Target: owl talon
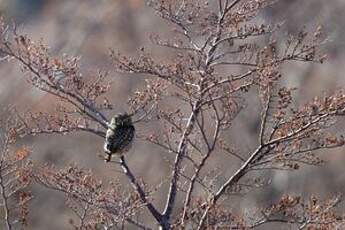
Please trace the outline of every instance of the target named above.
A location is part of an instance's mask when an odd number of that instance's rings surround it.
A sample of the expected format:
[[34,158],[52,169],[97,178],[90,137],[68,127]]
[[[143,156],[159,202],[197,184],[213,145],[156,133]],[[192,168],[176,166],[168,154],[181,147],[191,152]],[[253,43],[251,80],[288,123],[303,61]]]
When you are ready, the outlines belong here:
[[104,162],[109,163],[114,163],[119,164],[122,162],[116,161],[111,159],[111,155],[103,157]]
[[108,155],[104,157],[104,161],[106,162],[110,162],[111,160],[111,154],[106,154]]
[[98,154],[98,156],[100,159],[105,161],[106,162],[110,162],[111,160],[111,155],[106,155],[106,156],[102,154]]

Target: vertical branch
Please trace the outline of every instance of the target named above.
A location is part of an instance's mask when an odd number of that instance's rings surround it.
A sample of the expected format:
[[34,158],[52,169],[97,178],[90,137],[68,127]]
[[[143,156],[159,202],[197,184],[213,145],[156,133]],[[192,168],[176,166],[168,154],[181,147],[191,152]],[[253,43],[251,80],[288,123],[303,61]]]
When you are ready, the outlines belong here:
[[[187,143],[188,136],[193,129],[197,119],[200,110],[200,106],[204,99],[204,95],[208,92],[204,90],[204,83],[206,78],[205,74],[212,63],[216,50],[218,46],[217,42],[221,39],[222,33],[222,27],[223,21],[227,12],[231,9],[228,5],[228,1],[226,1],[224,6],[224,10],[219,12],[217,23],[217,27],[215,35],[213,37],[210,47],[207,51],[203,49],[205,60],[205,67],[199,67],[199,72],[201,76],[200,84],[198,88],[200,92],[200,98],[193,103],[192,111],[190,115],[186,126],[179,143],[178,148],[173,167],[172,176],[171,180],[168,194],[165,208],[162,215],[163,215],[164,221],[167,225],[166,226],[168,229],[170,225],[169,223],[174,204],[176,199],[177,189],[177,184],[179,177],[180,164],[185,154]],[[207,40],[203,47],[206,47],[209,40]],[[235,5],[236,3],[232,3]]]
[[169,221],[172,213],[176,198],[177,192],[177,184],[179,177],[180,164],[185,154],[186,149],[187,145],[187,140],[189,135],[193,129],[194,127],[195,121],[197,118],[199,111],[199,103],[198,101],[192,106],[192,111],[188,120],[185,128],[179,143],[174,163],[173,167],[172,176],[170,183],[166,205],[162,214],[164,220],[165,226],[163,229],[168,229],[170,226]]
[[[208,149],[206,154],[204,155],[199,164],[195,169],[194,175],[192,177],[187,192],[184,203],[183,212],[181,219],[181,224],[184,228],[185,224],[185,221],[188,209],[190,204],[193,191],[195,186],[195,182],[196,182],[199,176],[202,169],[205,165],[211,154],[214,150],[217,141],[219,136],[221,120],[216,107],[213,102],[212,106],[214,110],[216,118],[215,122],[215,126],[214,133],[212,139],[212,143],[210,146],[207,140],[206,138],[205,141],[207,144]],[[205,132],[205,130],[200,125],[200,132]],[[205,137],[207,135],[203,134],[204,138]]]
[[268,95],[267,96],[264,100],[263,98],[264,102],[263,109],[261,117],[261,123],[260,128],[259,141],[260,145],[264,145],[265,139],[264,141],[265,135],[265,133],[267,122],[268,113],[270,105],[271,99],[271,91],[270,86],[267,86],[267,92],[264,93]]

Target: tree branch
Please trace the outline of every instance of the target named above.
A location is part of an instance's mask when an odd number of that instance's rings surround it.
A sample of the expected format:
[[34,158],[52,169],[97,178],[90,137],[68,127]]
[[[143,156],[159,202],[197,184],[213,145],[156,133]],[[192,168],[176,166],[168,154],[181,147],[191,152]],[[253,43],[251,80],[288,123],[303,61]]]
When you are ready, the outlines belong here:
[[165,224],[162,217],[163,217],[157,210],[152,203],[148,201],[146,196],[145,192],[138,182],[137,182],[135,177],[129,168],[124,158],[124,156],[121,156],[120,161],[120,165],[123,170],[124,173],[130,181],[131,184],[133,188],[138,194],[141,200],[146,206],[152,215],[160,225],[164,226]]

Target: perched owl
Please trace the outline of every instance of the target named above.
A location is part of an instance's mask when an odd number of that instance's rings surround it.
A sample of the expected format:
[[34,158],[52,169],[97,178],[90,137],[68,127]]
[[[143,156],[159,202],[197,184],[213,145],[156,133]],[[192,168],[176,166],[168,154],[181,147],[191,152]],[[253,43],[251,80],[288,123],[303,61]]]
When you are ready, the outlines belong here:
[[112,154],[116,154],[120,156],[130,148],[135,135],[135,130],[134,126],[132,122],[131,116],[125,113],[126,114],[118,114],[112,118],[110,124],[106,133],[106,137],[104,146],[104,150],[107,155],[106,162],[110,162]]

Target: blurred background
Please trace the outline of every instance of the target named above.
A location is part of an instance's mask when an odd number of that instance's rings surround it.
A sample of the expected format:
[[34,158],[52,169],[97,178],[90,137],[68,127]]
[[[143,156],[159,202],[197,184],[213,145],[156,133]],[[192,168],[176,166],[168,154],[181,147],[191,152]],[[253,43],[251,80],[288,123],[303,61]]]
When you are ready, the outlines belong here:
[[[125,102],[137,87],[143,84],[143,78],[131,78],[113,73],[109,56],[109,49],[112,48],[133,56],[141,46],[151,47],[149,37],[151,33],[161,33],[163,37],[168,36],[171,30],[142,0],[0,0],[0,12],[7,20],[16,22],[19,28],[35,40],[42,39],[50,48],[53,55],[69,54],[82,57],[81,70],[87,72],[96,72],[100,70],[109,70],[114,82],[109,96],[114,104],[114,113],[127,110]],[[300,104],[315,97],[314,96],[332,92],[341,87],[345,87],[345,13],[345,1],[341,0],[326,1],[320,0],[282,0],[261,14],[261,20],[274,23],[284,21],[286,29],[290,32],[296,32],[304,26],[323,25],[331,42],[326,45],[329,60],[323,65],[302,63],[285,65],[283,71],[286,76],[286,85],[299,87],[303,86],[303,90],[296,91],[295,96]],[[339,192],[345,192],[345,173],[344,169],[345,159],[344,148],[325,153],[322,158],[329,161],[325,168],[305,167],[296,172],[279,172],[271,174],[272,186],[254,191],[244,199],[238,198],[238,210],[251,206],[268,204],[276,200],[283,194],[289,192],[304,195],[314,194],[326,198]],[[74,163],[82,167],[91,169],[98,178],[109,181],[109,175],[126,183],[113,165],[104,164],[97,156],[102,150],[103,140],[88,134],[78,134],[67,136],[26,137],[21,143],[32,147],[34,151],[33,156],[35,162],[43,163],[50,162],[62,167]],[[0,106],[15,105],[22,113],[27,110],[48,111],[53,110],[55,101],[34,89],[21,78],[22,73],[16,65],[0,62]],[[67,228],[72,212],[65,207],[63,195],[49,190],[33,187],[34,198],[30,207],[36,211],[30,213],[31,229],[46,229],[55,230]],[[135,173],[151,184],[157,184],[171,171],[160,149],[154,148],[146,143],[137,140],[133,149],[127,158]],[[256,147],[259,120],[257,103],[249,101],[247,109],[238,118],[234,133],[229,133],[229,139],[244,155]],[[224,166],[231,172],[240,165],[224,161]],[[166,51],[155,50],[156,54],[164,57]],[[343,128],[339,128],[338,133],[344,132]],[[161,176],[157,178],[157,171]]]

